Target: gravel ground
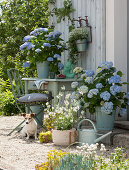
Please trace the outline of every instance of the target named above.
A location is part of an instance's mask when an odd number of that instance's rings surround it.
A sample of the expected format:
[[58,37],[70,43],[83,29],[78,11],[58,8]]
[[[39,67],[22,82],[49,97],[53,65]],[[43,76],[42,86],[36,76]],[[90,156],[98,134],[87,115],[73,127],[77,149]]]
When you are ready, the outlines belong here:
[[[24,139],[21,138],[20,133],[14,132],[11,136],[7,136],[7,134],[23,120],[23,117],[19,116],[14,116],[10,117],[0,117],[0,170],[34,170],[36,164],[40,164],[46,161],[47,156],[47,152],[52,149],[59,149],[64,150],[66,151],[66,147],[56,146],[52,143],[45,144],[41,144],[39,141],[35,141],[33,138],[28,141]],[[109,153],[112,151],[112,147],[107,146],[108,151],[106,152]],[[74,150],[76,148],[74,147],[70,149]],[[70,150],[68,149],[67,149],[68,152]]]

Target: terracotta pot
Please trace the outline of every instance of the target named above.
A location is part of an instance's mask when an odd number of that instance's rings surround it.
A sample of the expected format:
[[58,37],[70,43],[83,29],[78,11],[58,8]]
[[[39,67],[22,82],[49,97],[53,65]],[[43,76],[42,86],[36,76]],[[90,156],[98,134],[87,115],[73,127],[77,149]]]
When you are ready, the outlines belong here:
[[52,139],[54,144],[56,145],[60,145],[67,146],[71,144],[76,142],[76,137],[77,133],[75,128],[70,129],[72,130],[52,130]]

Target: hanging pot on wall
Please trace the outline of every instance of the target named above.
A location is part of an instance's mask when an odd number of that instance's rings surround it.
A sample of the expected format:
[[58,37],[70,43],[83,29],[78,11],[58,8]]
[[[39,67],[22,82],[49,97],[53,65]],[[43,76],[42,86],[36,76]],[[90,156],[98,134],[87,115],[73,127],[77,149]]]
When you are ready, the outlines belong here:
[[45,61],[41,63],[36,62],[38,63],[36,63],[37,69],[38,78],[48,78],[49,72],[49,62],[47,61]]
[[76,43],[78,52],[82,52],[86,51],[88,47],[87,40],[88,39],[83,39],[81,40],[77,40]]

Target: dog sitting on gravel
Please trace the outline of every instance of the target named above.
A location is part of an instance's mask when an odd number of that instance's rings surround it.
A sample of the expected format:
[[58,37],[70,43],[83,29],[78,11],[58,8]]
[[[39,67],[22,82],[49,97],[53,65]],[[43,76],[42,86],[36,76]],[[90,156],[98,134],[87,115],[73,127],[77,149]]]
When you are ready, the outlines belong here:
[[33,117],[35,116],[35,113],[28,114],[24,113],[22,115],[25,119],[25,123],[26,123],[22,130],[21,131],[22,137],[25,137],[27,134],[27,139],[26,137],[27,141],[30,137],[30,136],[34,136],[36,141],[37,137],[37,123],[34,119]]

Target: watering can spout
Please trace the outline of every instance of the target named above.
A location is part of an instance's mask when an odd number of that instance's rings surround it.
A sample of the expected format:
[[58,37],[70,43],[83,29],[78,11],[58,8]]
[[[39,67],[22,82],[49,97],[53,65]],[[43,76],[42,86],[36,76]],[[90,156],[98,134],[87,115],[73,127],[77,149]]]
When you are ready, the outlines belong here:
[[113,132],[111,131],[107,133],[98,138],[93,142],[96,143],[100,141],[111,134]]

